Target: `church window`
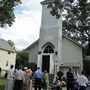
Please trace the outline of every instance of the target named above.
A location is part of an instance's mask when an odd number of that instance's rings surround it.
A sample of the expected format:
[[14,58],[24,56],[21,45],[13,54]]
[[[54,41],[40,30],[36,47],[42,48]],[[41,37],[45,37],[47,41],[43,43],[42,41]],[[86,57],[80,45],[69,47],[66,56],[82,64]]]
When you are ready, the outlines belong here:
[[49,45],[47,45],[44,50],[44,53],[54,53],[54,52],[53,48]]

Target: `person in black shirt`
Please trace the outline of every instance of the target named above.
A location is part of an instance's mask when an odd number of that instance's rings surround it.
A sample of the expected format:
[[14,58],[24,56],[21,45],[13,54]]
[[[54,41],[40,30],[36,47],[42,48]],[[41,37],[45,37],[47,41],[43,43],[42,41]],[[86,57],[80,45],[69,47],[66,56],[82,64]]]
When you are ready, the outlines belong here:
[[72,71],[72,69],[73,68],[69,67],[69,70],[66,75],[67,77],[67,90],[74,90],[74,75]]
[[63,75],[64,75],[62,71],[58,71],[57,74],[59,80],[62,81],[62,79]]

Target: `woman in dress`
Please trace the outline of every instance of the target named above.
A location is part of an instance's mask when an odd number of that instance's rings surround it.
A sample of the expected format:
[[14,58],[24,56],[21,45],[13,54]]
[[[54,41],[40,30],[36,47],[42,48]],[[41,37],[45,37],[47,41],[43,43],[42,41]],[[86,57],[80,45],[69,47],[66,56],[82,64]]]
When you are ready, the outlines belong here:
[[44,90],[49,90],[49,77],[47,71],[48,70],[44,70],[44,82],[45,86],[44,84]]

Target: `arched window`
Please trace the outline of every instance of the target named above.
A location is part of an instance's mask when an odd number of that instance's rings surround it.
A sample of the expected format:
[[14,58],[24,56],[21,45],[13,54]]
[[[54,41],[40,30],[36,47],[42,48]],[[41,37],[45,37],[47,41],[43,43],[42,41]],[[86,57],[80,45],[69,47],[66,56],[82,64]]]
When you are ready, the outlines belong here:
[[47,45],[44,50],[43,53],[54,53],[54,52],[53,48],[49,45]]

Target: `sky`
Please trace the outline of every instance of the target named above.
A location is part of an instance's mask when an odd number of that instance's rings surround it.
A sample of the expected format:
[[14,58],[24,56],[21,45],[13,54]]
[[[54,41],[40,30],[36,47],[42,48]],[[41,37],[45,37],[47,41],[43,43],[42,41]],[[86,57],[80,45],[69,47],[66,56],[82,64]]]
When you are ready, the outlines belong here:
[[12,23],[14,24],[10,27],[4,28],[0,28],[0,38],[7,40],[12,40],[15,44],[15,46],[17,50],[21,50],[24,49],[30,45],[39,38],[39,34],[41,22],[41,13],[42,7],[40,3],[40,2],[44,0],[22,0],[22,4],[19,5],[15,7],[15,17],[16,15],[15,23]]

